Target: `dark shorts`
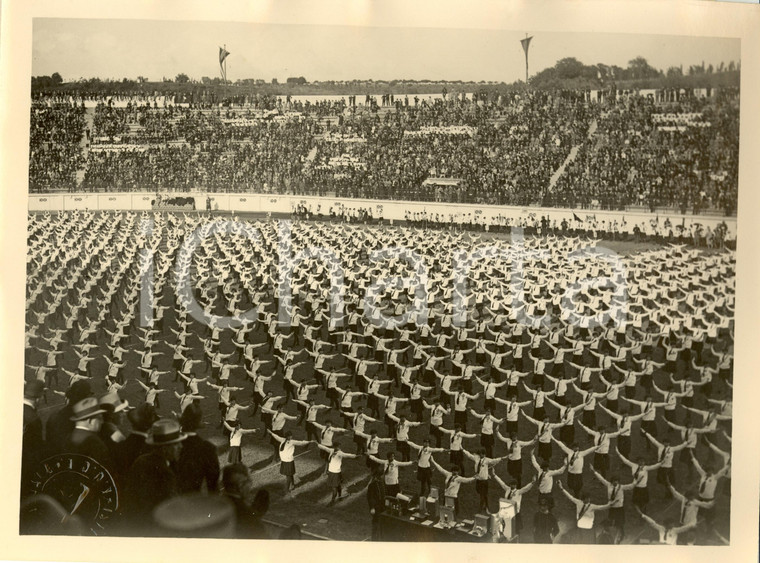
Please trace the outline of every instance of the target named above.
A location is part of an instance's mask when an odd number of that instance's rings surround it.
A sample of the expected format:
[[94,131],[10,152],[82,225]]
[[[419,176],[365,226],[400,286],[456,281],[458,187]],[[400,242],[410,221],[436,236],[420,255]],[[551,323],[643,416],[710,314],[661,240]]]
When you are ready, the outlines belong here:
[[583,477],[582,473],[572,473],[568,472],[567,477],[568,487],[573,491],[577,491],[583,488]]
[[582,420],[583,424],[588,427],[592,428],[596,426],[596,419],[594,410],[583,410]]
[[629,436],[620,435],[617,439],[617,446],[620,452],[622,453],[627,457],[629,456],[631,449],[631,437]]
[[609,507],[608,517],[613,523],[616,527],[621,528],[625,525],[625,511],[624,507]]
[[328,472],[328,483],[331,487],[335,488],[339,487],[342,483],[342,474],[338,473]]
[[401,441],[397,440],[396,443],[396,447],[399,452],[406,456],[410,455],[410,447],[407,441]]
[[378,410],[379,406],[378,399],[375,395],[369,395],[367,399],[367,407],[372,410],[374,411]]
[[291,476],[295,475],[295,465],[294,461],[286,462],[282,461],[280,467],[280,474],[286,476]]
[[272,414],[266,413],[262,413],[261,418],[262,422],[265,424],[266,428],[270,428],[271,429],[272,418]]
[[231,446],[228,455],[228,463],[232,464],[240,462],[242,459],[240,446]]
[[461,465],[463,462],[463,452],[460,450],[451,450],[450,453],[450,463],[458,465]]
[[548,461],[552,458],[552,442],[548,442],[546,443],[542,442],[538,442],[538,455],[545,460]]
[[571,445],[574,440],[574,426],[570,424],[560,427],[560,440],[567,445]]
[[423,402],[421,398],[419,399],[415,399],[411,400],[411,411],[416,414],[420,414],[423,412],[424,408]]
[[649,501],[649,493],[647,487],[636,487],[633,489],[632,500],[635,505],[641,507],[646,505]]
[[511,476],[516,478],[521,475],[522,471],[522,459],[517,460],[513,460],[509,459],[511,460],[507,460],[507,471]]
[[421,482],[431,482],[432,478],[432,469],[429,467],[425,468],[421,467],[417,467],[417,479]]
[[465,429],[467,421],[467,411],[455,411],[454,416],[454,420],[455,424],[460,424],[463,430]]

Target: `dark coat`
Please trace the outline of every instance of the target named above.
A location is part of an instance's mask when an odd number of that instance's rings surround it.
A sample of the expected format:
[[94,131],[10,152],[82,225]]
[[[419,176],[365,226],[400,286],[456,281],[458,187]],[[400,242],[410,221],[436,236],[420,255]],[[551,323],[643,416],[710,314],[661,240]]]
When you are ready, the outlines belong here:
[[107,446],[96,433],[75,427],[67,441],[65,442],[63,451],[67,453],[73,453],[87,456],[92,458],[102,465],[112,473],[114,473],[114,465],[113,460]]
[[36,467],[46,456],[46,446],[43,436],[43,424],[35,408],[25,404],[23,410],[22,465],[22,495],[26,495],[29,479]]
[[181,493],[201,491],[202,484],[205,480],[209,492],[216,492],[220,473],[219,462],[215,446],[211,443],[194,434],[190,434],[184,442],[177,466],[177,476],[179,489]]
[[129,534],[143,534],[152,535],[153,526],[152,511],[162,502],[179,494],[176,474],[159,451],[151,451],[150,453],[142,455],[137,459],[127,473],[124,500],[124,515]]
[[74,423],[70,419],[73,415],[72,407],[67,404],[57,411],[51,414],[46,423],[45,428],[45,434],[47,442],[51,455],[64,452],[67,440],[74,428]]
[[533,528],[534,534],[534,543],[553,543],[553,537],[556,537],[559,532],[558,523],[556,517],[550,513],[543,513],[539,511],[534,516]]
[[385,485],[382,478],[373,478],[368,487],[367,492],[367,498],[370,509],[374,509],[376,514],[382,513],[385,509]]
[[139,434],[131,433],[123,442],[119,443],[116,452],[116,462],[118,470],[121,474],[125,474],[139,456],[150,452],[150,447],[145,444],[145,436]]

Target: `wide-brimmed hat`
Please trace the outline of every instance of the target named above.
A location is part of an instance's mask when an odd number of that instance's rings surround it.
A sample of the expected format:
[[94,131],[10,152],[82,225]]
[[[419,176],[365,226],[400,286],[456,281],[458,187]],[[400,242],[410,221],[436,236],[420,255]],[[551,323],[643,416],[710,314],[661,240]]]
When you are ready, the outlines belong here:
[[194,537],[230,538],[234,537],[236,517],[233,502],[221,495],[205,495],[198,493],[193,493],[172,498],[161,503],[153,510],[153,519],[161,530],[171,536]]
[[74,404],[73,409],[72,407],[73,414],[69,419],[74,422],[89,419],[106,412],[98,403],[97,399],[93,397],[87,397]]
[[188,436],[181,431],[179,422],[171,419],[161,419],[154,422],[146,439],[146,444],[154,446],[169,445],[182,441]]
[[44,382],[37,379],[34,379],[28,382],[27,382],[24,388],[24,398],[36,399],[42,397],[44,393],[45,387]]
[[116,391],[113,391],[106,394],[99,399],[99,405],[108,412],[113,413],[117,413],[126,410],[129,406],[128,401],[121,399]]
[[158,415],[156,414],[155,407],[147,403],[143,403],[143,404],[127,413],[127,418],[135,430],[142,432],[148,431],[154,422],[158,419]]

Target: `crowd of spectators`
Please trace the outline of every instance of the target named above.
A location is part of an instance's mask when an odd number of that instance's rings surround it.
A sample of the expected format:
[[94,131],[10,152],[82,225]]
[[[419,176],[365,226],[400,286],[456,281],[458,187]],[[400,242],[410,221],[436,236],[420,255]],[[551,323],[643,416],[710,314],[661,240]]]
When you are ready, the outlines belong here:
[[73,190],[76,186],[76,173],[84,164],[84,158],[79,144],[83,135],[85,123],[85,109],[76,105],[60,104],[51,105],[34,103],[31,109],[30,136],[30,163],[29,167],[30,181],[30,192],[42,192],[60,190]]
[[543,203],[552,206],[612,209],[624,209],[628,206],[656,207],[676,207],[682,213],[691,212],[698,213],[707,208],[718,208],[730,214],[736,211],[739,134],[738,104],[735,100],[719,99],[712,104],[698,98],[682,100],[669,110],[677,114],[698,112],[709,126],[686,125],[679,127],[659,125],[652,117],[664,112],[651,98],[633,97],[623,100],[600,116],[595,136],[579,147],[578,156],[567,168],[552,192],[548,194]]
[[[176,105],[140,99],[117,104],[104,99],[90,110],[73,100],[53,99],[35,100],[32,110],[30,188],[32,192],[145,190],[254,192],[526,206],[535,205],[610,209],[667,207],[696,213],[715,208],[732,215],[736,211],[738,156],[738,97],[682,98],[678,102],[656,103],[654,97],[631,95],[604,98],[597,103],[589,96],[536,91],[470,99],[455,96],[407,103],[398,96],[395,102],[357,106],[342,100],[300,101],[261,97],[243,106],[199,103]],[[444,192],[422,182],[435,177],[456,178],[461,188]],[[654,116],[665,114],[697,114],[696,122],[675,126]]]

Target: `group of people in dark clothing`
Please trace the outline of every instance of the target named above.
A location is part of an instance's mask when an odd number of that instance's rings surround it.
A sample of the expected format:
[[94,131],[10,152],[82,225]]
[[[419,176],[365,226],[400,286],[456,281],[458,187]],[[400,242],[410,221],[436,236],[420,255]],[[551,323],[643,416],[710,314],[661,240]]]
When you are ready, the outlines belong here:
[[[118,509],[100,526],[107,535],[148,536],[165,535],[182,528],[183,514],[172,514],[173,521],[163,526],[154,518],[154,513],[163,503],[181,495],[215,495],[220,494],[234,507],[231,538],[268,538],[268,531],[262,519],[268,508],[270,498],[266,489],[254,490],[248,468],[241,463],[231,464],[221,470],[215,446],[197,435],[196,430],[203,425],[200,405],[195,402],[185,409],[179,420],[159,417],[154,406],[145,403],[134,409],[114,391],[95,398],[88,381],[75,381],[65,394],[66,402],[43,421],[37,410],[45,389],[44,382],[33,378],[24,387],[24,411],[21,497],[28,502],[35,492],[34,485],[41,467],[48,471],[47,460],[58,454],[77,454],[95,462],[107,472],[118,492]],[[45,533],[75,533],[86,528],[87,522],[79,522],[81,527],[54,527]],[[37,529],[39,520],[22,518],[22,532]],[[133,429],[125,436],[122,430],[124,413]],[[74,518],[77,508],[60,506]],[[192,531],[204,537],[206,530],[202,528]]]

